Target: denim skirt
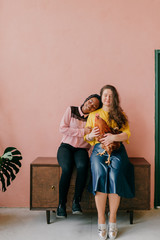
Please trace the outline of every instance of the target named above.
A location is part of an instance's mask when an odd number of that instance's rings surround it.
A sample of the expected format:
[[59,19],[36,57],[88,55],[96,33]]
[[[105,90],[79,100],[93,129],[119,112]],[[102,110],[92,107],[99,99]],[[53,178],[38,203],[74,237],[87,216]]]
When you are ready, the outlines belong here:
[[134,169],[133,165],[129,161],[127,153],[123,144],[122,143],[119,149],[112,152],[110,159],[110,164],[105,163],[106,159],[107,161],[108,156],[107,152],[103,155],[101,156],[97,154],[100,153],[104,151],[105,150],[101,148],[101,143],[99,143],[95,145],[90,158],[91,166],[92,179],[92,183],[90,187],[89,188],[90,191],[95,195],[97,191],[100,192],[111,194],[112,193],[117,194],[121,197],[128,198],[132,198],[135,196],[134,177]]

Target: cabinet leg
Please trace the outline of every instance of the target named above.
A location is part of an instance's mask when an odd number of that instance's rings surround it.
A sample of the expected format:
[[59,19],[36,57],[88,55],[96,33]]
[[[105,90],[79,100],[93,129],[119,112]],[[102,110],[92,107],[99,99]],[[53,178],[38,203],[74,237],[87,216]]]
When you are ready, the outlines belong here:
[[133,210],[128,212],[131,214],[130,215],[130,224],[133,224]]
[[50,224],[50,211],[48,210],[46,210],[46,214],[47,224]]

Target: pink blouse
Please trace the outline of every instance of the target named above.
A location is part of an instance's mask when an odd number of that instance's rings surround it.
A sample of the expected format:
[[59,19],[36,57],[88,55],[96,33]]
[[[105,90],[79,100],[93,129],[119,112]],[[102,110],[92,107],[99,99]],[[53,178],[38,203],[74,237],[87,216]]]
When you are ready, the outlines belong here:
[[62,140],[61,142],[69,144],[76,148],[84,148],[88,149],[90,148],[90,144],[85,141],[84,140],[84,127],[85,127],[88,115],[84,115],[82,111],[80,106],[78,107],[68,107],[62,118],[59,129],[63,136],[62,135]]

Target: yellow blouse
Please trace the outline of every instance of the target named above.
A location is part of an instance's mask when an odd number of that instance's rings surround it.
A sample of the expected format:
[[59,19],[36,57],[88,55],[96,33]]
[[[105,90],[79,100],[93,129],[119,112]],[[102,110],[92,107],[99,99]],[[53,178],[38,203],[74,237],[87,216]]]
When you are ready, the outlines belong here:
[[[109,118],[108,114],[109,115],[107,111],[105,111],[101,108],[102,109],[99,109],[89,114],[85,128],[86,127],[90,127],[94,128],[95,120],[95,115],[98,113],[102,119],[106,121],[109,127],[113,128],[117,127],[116,121],[112,120],[110,125],[108,118],[109,120]],[[128,136],[128,140],[130,136],[131,135],[128,122],[120,129],[120,131],[125,132],[126,132]],[[94,145],[99,142],[95,140],[91,141],[87,141],[86,138],[86,134],[84,137],[85,141],[86,141],[91,144],[89,145]],[[130,143],[128,142],[130,141],[126,140],[127,143]]]

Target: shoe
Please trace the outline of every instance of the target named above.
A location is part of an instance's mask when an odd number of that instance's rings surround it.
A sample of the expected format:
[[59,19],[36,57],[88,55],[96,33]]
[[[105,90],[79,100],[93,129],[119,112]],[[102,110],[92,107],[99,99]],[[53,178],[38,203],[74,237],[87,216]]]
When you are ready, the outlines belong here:
[[106,228],[104,229],[100,229],[99,227],[98,231],[99,239],[104,240],[108,239],[107,238],[107,229]]
[[79,203],[80,202],[75,202],[75,201],[74,199],[72,206],[72,213],[75,214],[79,215],[77,214],[81,215],[82,213],[81,207]]
[[117,225],[115,224],[109,224],[108,227],[108,235],[111,240],[114,240],[116,238],[118,231]]
[[66,206],[64,205],[62,205],[60,204],[57,209],[56,216],[58,218],[66,218],[67,216],[66,210]]

